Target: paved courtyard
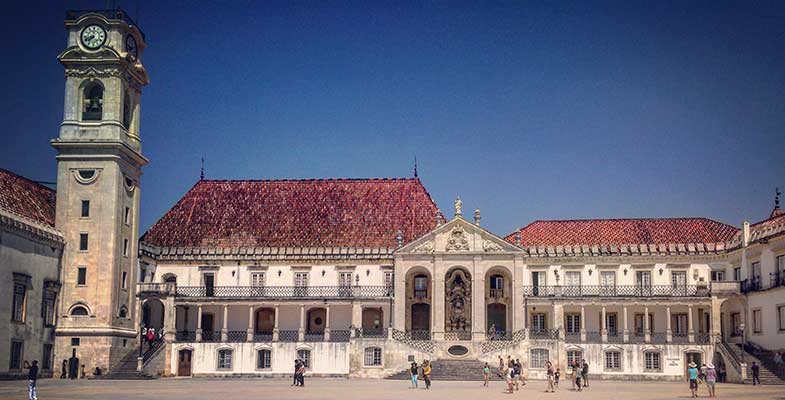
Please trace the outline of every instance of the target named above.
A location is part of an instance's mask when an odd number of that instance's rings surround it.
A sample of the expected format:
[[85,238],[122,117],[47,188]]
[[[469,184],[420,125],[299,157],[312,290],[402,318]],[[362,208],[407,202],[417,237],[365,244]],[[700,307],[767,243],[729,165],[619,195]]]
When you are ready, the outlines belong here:
[[[689,391],[686,383],[626,382],[594,382],[590,388],[583,392],[570,391],[568,385],[554,394],[544,393],[545,383],[541,381],[533,381],[512,396],[504,392],[504,383],[492,382],[490,388],[482,388],[480,382],[435,382],[432,390],[410,390],[405,381],[373,380],[320,379],[306,380],[306,388],[291,388],[288,380],[280,379],[164,379],[149,381],[111,381],[103,380],[69,381],[46,379],[39,382],[39,398],[43,400],[56,399],[153,399],[157,400],[176,399],[219,399],[223,400],[264,398],[269,399],[338,399],[342,400],[367,399],[377,400],[414,398],[425,399],[473,400],[506,399],[513,397],[532,399],[621,399],[641,400],[689,398]],[[732,399],[785,399],[785,387],[720,384],[717,389],[719,398]],[[0,399],[26,399],[26,381],[2,381],[0,385]],[[706,388],[702,385],[699,395],[706,397]]]

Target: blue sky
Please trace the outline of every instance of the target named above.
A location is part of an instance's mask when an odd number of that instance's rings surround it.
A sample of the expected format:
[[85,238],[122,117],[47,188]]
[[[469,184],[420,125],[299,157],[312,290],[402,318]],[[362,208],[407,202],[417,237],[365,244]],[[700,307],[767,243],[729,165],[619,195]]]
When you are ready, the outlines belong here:
[[[142,181],[142,231],[168,210],[198,180],[200,157],[205,156],[208,179],[246,179],[410,176],[416,155],[421,179],[442,210],[451,215],[452,200],[460,194],[466,210],[481,208],[485,226],[502,235],[537,219],[705,216],[736,225],[766,218],[772,207],[774,186],[785,188],[785,2],[557,2],[241,1],[155,2],[117,1],[133,16],[137,15],[149,45],[143,59],[152,81],[142,94],[141,134],[144,154],[151,159]],[[6,4],[2,36],[4,95],[0,97],[0,122],[3,126],[0,166],[37,180],[55,180],[55,153],[47,141],[56,136],[62,115],[63,71],[55,57],[65,47],[64,10],[71,8],[101,8],[106,1],[27,2]]]

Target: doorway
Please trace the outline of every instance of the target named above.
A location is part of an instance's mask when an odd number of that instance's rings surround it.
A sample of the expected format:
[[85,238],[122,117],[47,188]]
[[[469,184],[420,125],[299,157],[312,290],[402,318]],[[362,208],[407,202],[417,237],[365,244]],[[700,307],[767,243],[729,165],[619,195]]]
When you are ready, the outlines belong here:
[[256,311],[256,315],[255,334],[272,334],[274,329],[275,321],[275,309],[267,308],[263,308]]
[[685,378],[688,374],[687,371],[690,362],[695,363],[699,370],[702,365],[702,353],[696,352],[685,352],[685,359],[684,370]]
[[494,303],[487,306],[487,331],[491,331],[491,327],[495,327],[495,332],[506,332],[506,304]]
[[423,303],[419,303],[412,305],[411,318],[411,331],[430,331],[430,305]]
[[178,376],[191,376],[191,367],[192,351],[187,349],[179,350],[178,357]]

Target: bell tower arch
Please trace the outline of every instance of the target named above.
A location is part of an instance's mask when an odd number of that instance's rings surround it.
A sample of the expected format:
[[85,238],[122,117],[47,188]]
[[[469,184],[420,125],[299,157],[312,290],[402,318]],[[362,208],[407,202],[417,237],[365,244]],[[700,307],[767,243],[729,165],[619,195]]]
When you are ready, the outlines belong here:
[[[58,57],[65,70],[64,114],[58,137],[50,141],[58,154],[56,228],[62,232],[66,240],[61,269],[62,287],[56,333],[56,360],[69,359],[74,349],[81,363],[92,369],[97,366],[104,370],[110,370],[133,349],[138,325],[136,309],[135,285],[137,272],[138,223],[142,167],[149,161],[142,154],[139,113],[142,88],[148,84],[148,76],[142,62],[145,40],[144,34],[132,19],[121,10],[99,10],[95,11],[70,11],[66,13],[67,47]],[[89,312],[70,313],[76,303]]]

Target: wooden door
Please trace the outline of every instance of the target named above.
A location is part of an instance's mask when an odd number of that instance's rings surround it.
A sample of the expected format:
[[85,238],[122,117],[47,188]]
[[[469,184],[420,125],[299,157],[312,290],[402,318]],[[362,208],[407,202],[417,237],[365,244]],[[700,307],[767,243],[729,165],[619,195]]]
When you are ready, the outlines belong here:
[[191,362],[192,354],[191,350],[180,350],[178,360],[178,376],[191,376]]

